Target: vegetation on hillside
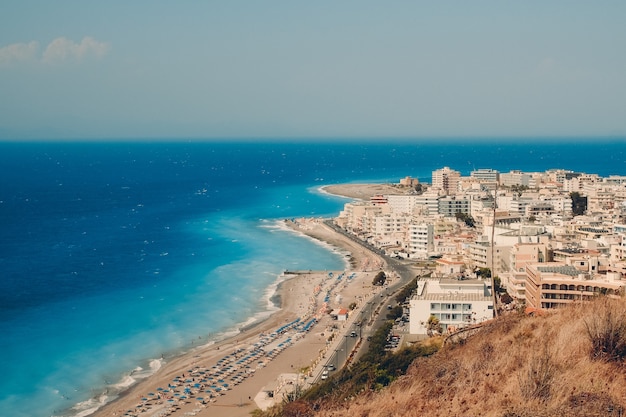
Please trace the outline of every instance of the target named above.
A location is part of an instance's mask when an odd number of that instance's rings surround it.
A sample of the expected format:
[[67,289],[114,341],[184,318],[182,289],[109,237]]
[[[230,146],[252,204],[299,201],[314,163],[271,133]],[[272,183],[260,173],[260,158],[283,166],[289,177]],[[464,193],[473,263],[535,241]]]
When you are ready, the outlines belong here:
[[526,316],[520,313],[511,313],[485,324],[479,332],[462,343],[448,346],[431,356],[416,359],[404,375],[382,391],[365,391],[347,401],[339,398],[318,405],[318,411],[312,415],[322,417],[350,415],[376,417],[403,416],[482,416],[506,417],[621,416],[626,413],[626,309],[625,299],[615,300],[601,296],[597,301],[585,304],[576,303],[566,308],[535,316]]
[[393,325],[390,320],[376,332],[371,338],[367,352],[355,363],[338,371],[328,379],[317,384],[304,393],[299,399],[276,406],[264,413],[257,413],[256,416],[273,417],[279,417],[310,416],[327,405],[341,403],[352,399],[367,392],[376,392],[386,387],[395,380],[403,375],[416,358],[428,356],[436,352],[440,346],[440,340],[433,341],[403,348],[395,353],[386,350],[387,338]]
[[[413,416],[482,416],[505,417],[626,416],[626,300],[599,297],[594,302],[574,303],[565,308],[533,316],[513,312],[486,323],[479,332],[460,343],[446,346],[433,354],[436,348],[424,344],[392,354],[373,348],[356,364],[309,391],[299,400],[274,409],[265,416],[296,416],[337,417],[346,415],[376,417]],[[387,327],[377,334],[372,346],[384,343]]]

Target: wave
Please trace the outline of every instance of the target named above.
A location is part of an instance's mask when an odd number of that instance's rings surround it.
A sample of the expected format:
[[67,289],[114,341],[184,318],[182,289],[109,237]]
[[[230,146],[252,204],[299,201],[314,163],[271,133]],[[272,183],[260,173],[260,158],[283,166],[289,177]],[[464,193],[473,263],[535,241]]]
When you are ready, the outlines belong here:
[[96,412],[100,408],[109,402],[109,397],[105,392],[96,398],[91,398],[85,401],[79,403],[72,407],[72,410],[75,411],[74,417],[85,417],[90,415]]
[[162,359],[150,359],[147,369],[138,366],[128,373],[123,375],[118,382],[105,386],[104,391],[84,401],[78,403],[71,407],[70,412],[73,417],[85,417],[94,413],[99,409],[110,402],[119,397],[119,395],[141,380],[149,377],[155,374],[163,365],[165,361]]

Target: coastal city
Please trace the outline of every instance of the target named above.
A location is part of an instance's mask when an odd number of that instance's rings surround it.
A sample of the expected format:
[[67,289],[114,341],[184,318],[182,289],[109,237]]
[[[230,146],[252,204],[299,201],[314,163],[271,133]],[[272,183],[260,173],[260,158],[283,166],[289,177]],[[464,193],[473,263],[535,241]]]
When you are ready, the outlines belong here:
[[495,276],[500,296],[498,310],[524,306],[528,311],[557,308],[579,300],[587,300],[600,294],[612,296],[623,294],[626,281],[621,281],[626,271],[626,176],[612,175],[604,178],[594,174],[555,169],[542,172],[513,171],[502,173],[492,169],[478,169],[465,176],[447,166],[432,172],[432,183],[427,185],[407,176],[383,194],[373,195],[370,199],[347,203],[335,221],[338,226],[391,256],[405,259],[434,261],[436,268],[428,279],[421,279],[417,292],[411,301],[410,335],[425,335],[428,331],[428,320],[431,316],[437,319],[443,333],[492,318],[494,306],[491,294],[491,279],[476,279]]
[[604,295],[611,299],[623,295],[626,282],[621,280],[626,267],[624,249],[626,202],[626,176],[601,176],[564,170],[501,173],[490,169],[474,170],[466,178],[448,166],[432,172],[432,182],[428,184],[407,176],[397,183],[375,184],[343,184],[323,186],[322,192],[350,198],[337,217],[286,219],[285,227],[336,248],[346,255],[350,267],[342,271],[285,271],[278,292],[282,308],[270,318],[242,329],[237,336],[202,346],[166,364],[164,368],[96,412],[96,416],[136,416],[200,415],[239,416],[292,401],[307,390],[331,380],[334,375],[356,363],[375,342],[370,342],[388,322],[383,350],[392,353],[425,341],[447,339],[479,329],[499,314],[519,312],[529,316]]

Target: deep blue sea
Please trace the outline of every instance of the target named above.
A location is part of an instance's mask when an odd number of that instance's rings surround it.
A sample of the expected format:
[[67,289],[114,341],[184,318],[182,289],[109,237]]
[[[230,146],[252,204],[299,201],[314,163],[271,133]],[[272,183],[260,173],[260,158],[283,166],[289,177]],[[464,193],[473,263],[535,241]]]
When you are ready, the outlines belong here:
[[626,174],[626,143],[623,139],[551,140],[458,140],[438,141],[330,141],[289,144],[282,142],[112,142],[0,143],[0,416],[82,415],[137,378],[145,377],[174,355],[233,332],[242,325],[270,313],[275,307],[269,301],[281,272],[286,269],[342,269],[345,265],[345,256],[280,226],[279,219],[301,216],[336,216],[347,200],[318,192],[322,185],[349,182],[397,182],[407,174],[429,183],[432,170],[448,166],[467,175],[474,169],[541,171],[555,167],[604,175]]

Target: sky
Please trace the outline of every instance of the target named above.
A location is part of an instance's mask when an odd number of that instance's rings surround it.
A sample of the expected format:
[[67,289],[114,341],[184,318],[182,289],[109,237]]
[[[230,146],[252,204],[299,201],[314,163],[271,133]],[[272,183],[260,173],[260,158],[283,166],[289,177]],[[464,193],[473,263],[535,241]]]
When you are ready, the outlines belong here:
[[603,136],[626,137],[626,1],[537,1],[420,1],[321,0],[310,2],[293,0],[171,1],[5,0],[0,8],[0,140],[49,139],[234,138],[388,138],[489,137],[574,137]]

